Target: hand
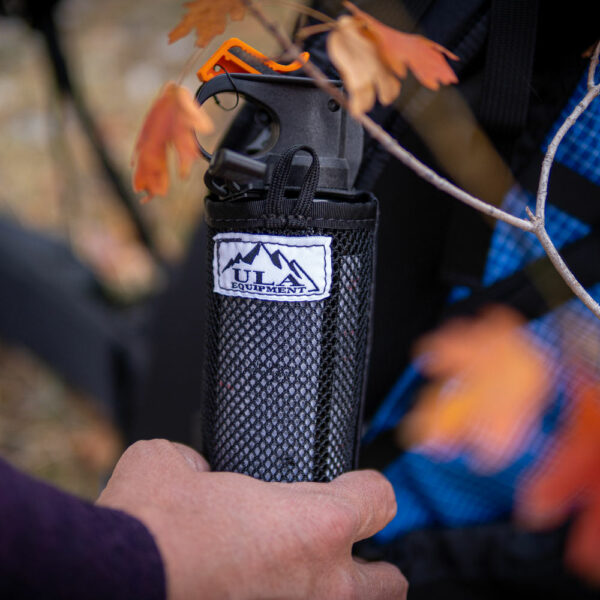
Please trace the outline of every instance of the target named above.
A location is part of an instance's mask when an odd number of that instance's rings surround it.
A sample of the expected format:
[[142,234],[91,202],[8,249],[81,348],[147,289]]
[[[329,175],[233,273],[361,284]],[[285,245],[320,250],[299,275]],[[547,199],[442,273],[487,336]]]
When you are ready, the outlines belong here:
[[384,477],[373,471],[358,471],[345,474],[330,483],[267,483],[239,474],[210,472],[207,462],[191,448],[163,440],[136,442],[123,454],[97,503],[122,510],[140,519],[154,535],[165,565],[169,599],[258,599],[362,600],[405,599],[408,585],[398,568],[386,563],[364,563],[351,558],[352,544],[373,534],[385,526],[395,514],[396,504],[391,486]]

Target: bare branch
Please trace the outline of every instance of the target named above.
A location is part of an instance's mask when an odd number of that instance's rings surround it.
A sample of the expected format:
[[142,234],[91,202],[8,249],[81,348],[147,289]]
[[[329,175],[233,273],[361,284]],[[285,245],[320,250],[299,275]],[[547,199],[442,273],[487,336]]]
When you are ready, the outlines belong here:
[[[469,194],[432,170],[406,150],[391,136],[368,116],[363,114],[353,116],[378,143],[389,153],[437,188],[447,193],[490,217],[498,219],[526,231],[533,231],[533,224],[528,220],[516,217]],[[285,51],[298,60],[301,51],[278,25],[270,20],[259,7],[251,0],[242,0],[254,17],[275,37]],[[314,64],[309,62],[303,66],[304,71],[310,76],[318,87],[326,92],[342,106],[348,110],[346,98],[337,87],[331,84],[328,79]]]
[[574,293],[596,316],[600,319],[600,305],[594,300],[577,280],[559,254],[547,233],[545,229],[545,209],[547,198],[550,173],[560,142],[582,113],[588,108],[591,103],[600,93],[600,83],[589,88],[589,82],[593,80],[593,75],[598,62],[600,47],[600,42],[596,47],[592,58],[588,75],[588,91],[558,130],[549,145],[542,164],[537,194],[535,217],[531,219],[535,227],[534,232],[552,263],[565,282]]
[[186,61],[176,81],[177,85],[182,85],[185,78],[190,72],[192,68],[199,60],[205,50],[204,48],[196,48],[192,54]]
[[267,4],[274,4],[278,6],[286,6],[291,8],[297,12],[311,17],[323,23],[335,23],[335,20],[322,12],[300,3],[293,0],[255,0],[262,5]]
[[555,268],[572,291],[593,313],[596,317],[600,319],[600,306],[578,281],[568,267],[558,252],[540,221],[540,226],[535,230],[535,234]]
[[556,133],[549,145],[543,162],[538,187],[536,205],[536,217],[543,221],[545,216],[545,206],[548,189],[548,182],[551,168],[559,145],[567,132],[574,124],[582,113],[586,110],[589,105],[600,93],[600,83],[589,90],[581,101],[575,108]]
[[[521,219],[482,201],[454,185],[421,162],[404,148],[380,126],[364,114],[352,114],[371,136],[382,145],[385,150],[434,186],[490,217],[498,219],[521,229],[535,234],[555,268],[572,291],[596,316],[600,319],[600,306],[577,280],[561,257],[545,229],[545,209],[550,171],[558,147],[564,136],[590,104],[600,93],[600,84],[594,84],[594,73],[599,61],[600,47],[599,41],[592,56],[588,77],[588,92],[561,126],[549,145],[542,166],[536,201],[536,211],[534,215],[527,207],[528,219]],[[277,40],[290,55],[298,59],[301,51],[278,25],[270,20],[252,0],[241,0],[253,15]],[[308,76],[312,78],[316,85],[326,92],[348,111],[348,106],[346,98],[338,87],[331,84],[328,78],[313,64],[309,61],[303,67]]]
[[533,231],[533,224],[529,221],[512,215],[471,195],[439,175],[433,170],[420,161],[404,148],[380,126],[366,115],[358,115],[357,119],[370,134],[375,139],[383,146],[386,151],[399,160],[431,184],[464,203],[491,217],[505,222],[526,231]]
[[588,89],[593,88],[596,84],[594,78],[596,69],[598,65],[600,50],[600,40],[596,45],[592,56],[590,62],[588,73]]
[[315,25],[303,27],[303,28],[299,30],[295,37],[295,40],[302,41],[311,36],[321,33],[327,32],[332,30],[332,25],[329,23],[321,23]]

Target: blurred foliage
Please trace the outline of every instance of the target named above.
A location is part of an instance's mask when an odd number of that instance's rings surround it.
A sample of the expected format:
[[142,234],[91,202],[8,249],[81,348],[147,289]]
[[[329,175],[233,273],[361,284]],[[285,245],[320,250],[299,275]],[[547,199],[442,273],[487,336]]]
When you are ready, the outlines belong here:
[[16,466],[38,477],[52,482],[69,491],[90,499],[96,497],[103,479],[112,467],[122,447],[119,436],[106,415],[102,414],[89,399],[68,388],[63,382],[26,351],[6,348],[0,344],[0,455]]
[[[146,250],[137,240],[132,225],[105,180],[72,107],[57,95],[42,37],[21,20],[3,17],[0,21],[0,213],[27,226],[62,236],[84,262],[91,266],[111,292],[128,300],[156,291],[164,280]],[[131,0],[63,0],[58,6],[57,21],[73,77],[102,134],[104,141],[127,182],[134,141],[149,105],[165,81],[176,79],[195,50],[191,39],[168,45],[167,33],[181,18],[182,4],[171,0],[154,0],[142,3]],[[101,415],[90,400],[77,393],[26,351],[7,348],[0,340],[0,454],[18,467],[91,499],[97,494],[99,482],[110,469],[121,448],[119,436],[105,415]],[[198,164],[187,181],[175,179],[168,195],[142,207],[164,257],[172,263],[181,258],[201,214],[204,193],[202,164]],[[183,83],[193,92],[198,85],[194,72],[227,37],[239,36],[266,53],[275,52],[275,42],[248,18],[214,40],[190,70]],[[212,148],[235,113],[228,113],[211,104],[209,112],[217,124],[217,132],[203,140],[207,148]],[[273,14],[281,22],[290,26],[296,16],[288,8],[275,8]]]

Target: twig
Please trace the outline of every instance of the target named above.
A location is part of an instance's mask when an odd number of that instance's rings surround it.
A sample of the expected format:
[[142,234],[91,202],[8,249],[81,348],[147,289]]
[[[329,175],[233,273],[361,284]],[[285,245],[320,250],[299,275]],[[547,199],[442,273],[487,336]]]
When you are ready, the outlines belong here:
[[596,45],[591,60],[588,73],[588,90],[596,85],[594,80],[595,74],[596,69],[598,65],[600,50],[600,40]]
[[535,215],[528,213],[534,226],[534,232],[552,263],[565,282],[573,292],[595,315],[600,319],[600,305],[587,292],[577,280],[561,257],[547,233],[545,226],[545,209],[547,198],[550,173],[555,156],[561,141],[580,116],[589,106],[594,99],[600,95],[600,84],[594,85],[594,75],[598,62],[598,58],[600,51],[600,41],[596,46],[588,71],[588,90],[585,96],[577,105],[558,130],[549,144],[542,164],[536,200],[536,210]]
[[563,138],[579,117],[588,107],[593,100],[600,94],[600,83],[598,85],[590,89],[558,130],[549,145],[543,161],[537,193],[535,217],[543,222],[545,217],[545,205],[547,196],[550,171],[559,145]]
[[[385,150],[434,186],[490,217],[498,219],[526,231],[533,231],[533,224],[528,220],[516,217],[481,200],[469,194],[432,170],[405,149],[390,135],[381,127],[365,114],[353,114],[353,116],[375,140],[381,144]],[[275,38],[286,52],[295,58],[299,59],[301,51],[289,38],[285,32],[265,15],[261,8],[251,0],[241,0],[251,13]],[[326,92],[339,104],[348,111],[348,106],[346,98],[338,88],[330,83],[329,79],[313,63],[309,62],[303,65],[304,70],[320,89]]]
[[257,0],[261,5],[268,4],[274,4],[278,6],[286,6],[291,8],[297,12],[315,18],[315,19],[324,23],[335,23],[335,19],[334,19],[322,12],[300,3],[293,0]]
[[[600,319],[600,306],[577,280],[560,255],[545,229],[545,208],[550,170],[559,144],[572,125],[600,93],[600,84],[594,84],[594,75],[600,55],[600,41],[596,47],[591,61],[588,77],[588,92],[559,129],[549,146],[543,162],[538,189],[535,215],[528,209],[529,220],[516,217],[469,194],[435,172],[411,154],[380,126],[365,114],[351,114],[377,142],[381,144],[385,150],[434,186],[466,204],[487,215],[524,230],[535,234],[552,263],[565,282],[577,297]],[[278,25],[270,20],[252,0],[241,0],[253,15],[276,39],[287,53],[298,59],[301,51]],[[302,67],[318,87],[330,95],[340,105],[350,112],[346,98],[313,63],[309,62]]]
[[366,115],[360,115],[356,118],[370,134],[375,139],[381,144],[386,151],[399,160],[435,187],[488,216],[505,222],[526,231],[533,231],[533,226],[530,221],[512,215],[471,195],[438,174],[415,157],[403,147],[379,125]]
[[205,50],[204,48],[196,48],[190,56],[189,56],[179,74],[177,81],[176,80],[177,85],[181,85],[186,76],[189,74],[193,67],[200,59]]
[[600,319],[600,306],[578,281],[568,267],[560,255],[543,226],[535,229],[534,232],[556,270],[568,286],[579,299]]
[[326,32],[331,31],[333,27],[331,23],[321,23],[315,25],[303,27],[303,28],[299,30],[295,37],[296,40],[302,41],[311,36],[322,33]]

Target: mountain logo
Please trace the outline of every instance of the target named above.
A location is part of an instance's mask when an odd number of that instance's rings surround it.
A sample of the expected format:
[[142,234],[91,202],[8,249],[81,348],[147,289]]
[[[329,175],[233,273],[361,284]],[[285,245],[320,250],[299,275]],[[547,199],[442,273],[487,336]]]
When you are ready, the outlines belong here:
[[242,233],[221,233],[214,237],[215,246],[213,260],[214,291],[219,294],[264,300],[287,301],[321,300],[329,296],[330,292],[332,271],[331,262],[331,237],[324,236],[290,237]]

